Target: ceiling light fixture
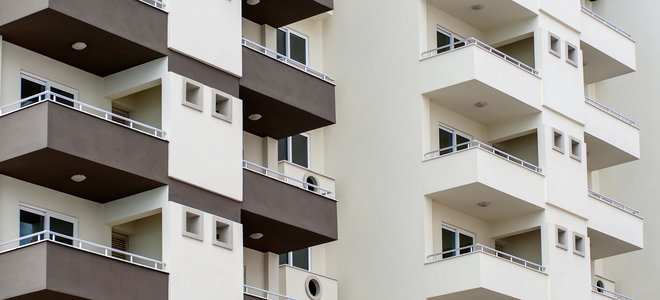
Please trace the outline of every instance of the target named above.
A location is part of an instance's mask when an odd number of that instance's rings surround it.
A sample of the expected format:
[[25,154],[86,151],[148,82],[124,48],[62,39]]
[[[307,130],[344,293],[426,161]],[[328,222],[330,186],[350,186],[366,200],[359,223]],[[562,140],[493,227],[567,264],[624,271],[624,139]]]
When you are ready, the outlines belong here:
[[71,180],[75,182],[81,182],[87,179],[88,178],[84,175],[80,174],[76,174],[76,175],[71,176]]
[[87,48],[87,44],[83,42],[77,42],[75,43],[74,43],[70,46],[75,50],[80,51],[85,49]]
[[249,120],[256,121],[261,119],[262,117],[262,115],[257,113],[253,114],[250,114],[248,117]]
[[248,0],[245,2],[249,5],[256,5],[260,3],[260,0]]
[[256,240],[261,239],[264,235],[262,233],[258,232],[254,233],[253,233],[249,235],[250,238]]
[[476,4],[473,5],[469,7],[471,8],[471,9],[476,11],[480,10],[484,8],[484,5],[480,3]]
[[488,104],[489,103],[480,101],[478,102],[477,102],[473,105],[478,108],[482,108],[488,105]]
[[486,207],[490,205],[491,203],[487,201],[483,201],[476,204],[481,207]]

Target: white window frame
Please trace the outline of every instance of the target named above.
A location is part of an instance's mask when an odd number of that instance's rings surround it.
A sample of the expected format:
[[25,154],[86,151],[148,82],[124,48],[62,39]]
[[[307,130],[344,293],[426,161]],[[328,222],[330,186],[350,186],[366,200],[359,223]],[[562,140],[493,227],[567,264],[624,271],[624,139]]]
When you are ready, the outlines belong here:
[[[442,223],[442,228],[455,233],[455,246],[453,255],[450,257],[455,257],[461,255],[459,249],[461,248],[460,243],[460,234],[462,234],[471,237],[473,242],[472,245],[476,245],[476,234],[472,232],[463,229],[446,223]],[[441,242],[442,240],[442,231],[441,233]],[[442,255],[444,257],[445,254],[450,253],[448,252]],[[442,245],[443,247],[444,249],[444,245]],[[449,251],[451,250],[447,250],[445,251]]]
[[294,60],[296,59],[291,58],[290,47],[290,35],[294,35],[301,38],[305,41],[305,63],[300,62],[296,60],[296,62],[300,63],[304,65],[309,65],[309,41],[308,37],[300,33],[286,27],[282,27],[277,29],[277,30],[281,30],[286,33],[285,34],[285,56],[290,59]]
[[54,88],[70,93],[75,96],[72,99],[78,101],[79,91],[70,87],[51,81],[29,73],[21,71],[20,78],[28,80],[38,84],[44,85],[46,91],[51,91],[52,88]]
[[[438,129],[441,129],[448,132],[452,134],[452,149],[451,153],[458,151],[457,138],[457,136],[462,136],[460,137],[467,138],[470,142],[474,138],[470,135],[461,131],[455,129],[441,123],[438,125]],[[440,150],[444,149],[440,146],[439,135],[439,131],[438,134],[438,149]],[[467,149],[469,145],[465,147]]]
[[[461,42],[465,43],[465,38],[447,29],[446,29],[439,25],[436,25],[436,47],[438,47],[437,44],[438,44],[437,35],[438,32],[450,37],[450,41],[449,48],[448,48],[442,52],[449,51],[455,49],[456,44]],[[455,42],[454,40],[459,40]]]
[[[50,229],[50,218],[53,217],[73,224],[73,237],[77,239],[78,233],[78,219],[76,218],[57,213],[52,211],[36,207],[20,203],[19,206],[19,223],[20,221],[20,212],[21,210],[29,212],[35,214],[39,215],[44,216],[44,229],[42,230],[49,231]],[[19,230],[19,237],[20,235],[20,228]]]
[[307,141],[307,167],[302,166],[297,164],[293,162],[292,157],[292,136],[287,137],[287,143],[286,141],[287,147],[287,159],[285,160],[279,160],[282,161],[286,161],[297,166],[307,169],[310,169],[311,165],[311,145],[310,138],[309,134],[305,133],[299,133],[299,135],[306,137]]
[[[293,265],[293,251],[289,251],[291,252],[287,252],[287,263],[285,264],[280,264],[280,266],[290,266],[296,268],[300,268],[298,267]],[[307,271],[311,271],[312,267],[311,251],[311,247],[307,247],[307,253],[308,261],[307,263],[308,267]]]

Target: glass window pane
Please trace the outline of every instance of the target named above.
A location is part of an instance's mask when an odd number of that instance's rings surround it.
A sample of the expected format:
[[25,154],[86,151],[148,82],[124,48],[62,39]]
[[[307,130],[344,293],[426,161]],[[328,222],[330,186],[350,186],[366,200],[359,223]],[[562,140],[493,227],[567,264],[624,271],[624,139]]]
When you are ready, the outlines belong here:
[[291,137],[292,143],[292,162],[301,166],[308,168],[308,140],[306,136],[300,135],[296,135]]
[[306,65],[306,53],[307,49],[306,40],[299,36],[292,34],[289,35],[290,58],[299,62]]
[[[37,94],[45,91],[45,86],[41,84],[35,82],[21,77],[21,99],[26,98]],[[22,107],[33,103],[38,102],[38,99],[29,99],[31,100],[23,101],[21,104]]]
[[297,250],[296,250],[292,252],[293,263],[292,264],[293,266],[301,268],[307,270],[309,270],[309,255],[308,248]]
[[[442,149],[453,146],[453,133],[440,128],[439,131],[439,149]],[[453,149],[449,148],[451,149],[444,150],[440,152],[441,155],[453,152]]]
[[286,138],[278,140],[278,161],[284,160],[288,160],[288,156],[287,145],[288,140],[289,139]]
[[[50,230],[64,235],[70,236],[74,236],[74,224],[70,222],[66,221],[54,217],[50,217]],[[55,240],[63,243],[72,244],[72,240],[60,237],[55,237]]]
[[454,44],[452,48],[457,48],[461,47],[465,45],[465,42],[462,42],[462,40],[457,38],[454,38],[453,41]]
[[[443,228],[442,231],[442,252],[448,251],[451,250],[456,249],[456,244],[455,246],[456,238],[456,233],[447,229]],[[451,257],[455,255],[455,253],[454,252],[444,253],[443,258]]]
[[[60,89],[54,88],[51,87],[51,91],[56,94],[59,95],[72,99],[74,99],[74,94],[64,91]],[[60,97],[55,96],[55,100],[60,103],[70,106],[74,107],[74,103],[70,101]]]
[[[44,230],[44,216],[29,212],[28,211],[20,210],[19,223],[19,236],[24,236],[39,232]],[[21,240],[19,244],[24,245],[38,240],[37,236],[27,239]]]
[[288,260],[288,253],[284,253],[279,255],[279,263],[280,265],[284,265],[289,263]]
[[286,32],[280,29],[278,29],[277,32],[277,53],[281,54],[286,56]]
[[[474,243],[473,237],[463,234],[459,234],[459,247],[461,248],[473,245]],[[471,250],[472,249],[468,248],[460,251],[460,254],[463,254],[471,252]]]
[[437,48],[443,47],[445,48],[439,49],[437,51],[437,53],[441,53],[450,50],[451,46],[450,48],[449,46],[451,42],[451,38],[450,36],[439,31],[437,31]]
[[468,146],[467,142],[471,141],[470,140],[470,139],[464,136],[458,135],[456,135],[456,137],[457,149],[459,150],[468,148]]

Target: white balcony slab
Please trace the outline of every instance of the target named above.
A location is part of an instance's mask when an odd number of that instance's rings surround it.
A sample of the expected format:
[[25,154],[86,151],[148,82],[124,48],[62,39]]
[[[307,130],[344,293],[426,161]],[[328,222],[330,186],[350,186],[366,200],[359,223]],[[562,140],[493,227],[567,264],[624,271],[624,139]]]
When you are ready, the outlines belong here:
[[631,211],[631,209],[625,209],[620,205],[616,203],[610,203],[597,198],[593,195],[588,195],[587,198],[589,210],[588,233],[591,243],[591,259],[598,259],[641,249],[643,246],[643,218]]

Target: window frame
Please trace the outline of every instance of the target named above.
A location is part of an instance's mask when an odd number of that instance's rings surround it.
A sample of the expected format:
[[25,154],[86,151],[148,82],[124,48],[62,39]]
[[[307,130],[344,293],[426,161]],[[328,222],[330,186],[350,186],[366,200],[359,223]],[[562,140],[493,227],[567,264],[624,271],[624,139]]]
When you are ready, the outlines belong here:
[[[53,211],[37,207],[21,203],[19,203],[19,224],[20,222],[20,212],[23,211],[43,216],[44,218],[44,229],[41,231],[50,231],[51,218],[59,219],[73,224],[73,236],[71,237],[78,238],[78,220],[77,218],[58,213]],[[21,237],[20,234],[20,225],[19,228],[19,238]]]
[[[64,85],[41,77],[24,71],[21,71],[19,76],[20,80],[20,85],[22,85],[22,80],[24,79],[44,86],[44,92],[52,92],[52,88],[58,89],[73,95],[72,100],[79,101],[79,91],[73,88]],[[75,102],[71,107],[76,107],[78,106]],[[19,86],[19,90],[21,90],[23,86]],[[22,99],[28,98],[21,96],[21,100]],[[69,101],[65,99],[61,100]],[[27,97],[32,97],[31,95]],[[60,102],[55,99],[57,102]]]
[[[287,256],[287,263],[283,264],[279,264],[279,266],[289,266],[309,271],[311,271],[312,267],[311,251],[311,247],[307,247],[307,258],[308,262],[307,263],[308,269],[301,268],[293,265],[293,251],[286,252]],[[300,250],[302,249],[297,249]]]
[[[450,51],[464,46],[465,44],[465,38],[441,26],[436,24],[436,44],[437,54],[442,53]],[[439,50],[440,47],[438,45],[437,33],[440,33],[445,35],[449,37],[450,41],[449,48],[443,49],[444,50]],[[462,41],[463,45],[458,47],[455,45],[461,43]],[[445,47],[447,46],[442,46]]]
[[[465,253],[459,253],[462,252],[458,249],[462,248],[460,245],[460,234],[467,236],[472,238],[472,246],[476,245],[476,234],[456,226],[451,225],[446,223],[442,223],[441,228],[455,233],[455,248],[450,250],[445,250],[441,251],[442,255],[442,259],[460,256],[472,252],[472,251]],[[453,253],[449,256],[446,256],[452,251],[453,249]],[[441,245],[442,243],[442,231],[441,233]],[[440,249],[444,249],[444,245],[442,245]]]
[[[285,54],[277,53],[282,55],[303,65],[307,66],[309,62],[309,38],[305,35],[287,27],[281,27],[276,29],[276,36],[277,34],[277,30],[282,30],[285,34],[285,43],[284,41]],[[305,63],[301,62],[291,57],[291,47],[290,38],[291,34],[292,34],[304,40],[305,42]],[[276,38],[276,45],[277,43],[277,36]],[[277,44],[276,47],[277,49]]]
[[460,136],[464,138],[468,139],[468,143],[473,140],[472,136],[466,133],[448,126],[441,123],[437,126],[439,130],[443,130],[452,134],[452,140],[451,151],[446,153],[442,153],[442,149],[448,148],[450,147],[441,147],[440,142],[439,131],[438,133],[438,150],[440,150],[439,154],[442,155],[457,152],[457,151],[466,149],[469,147],[469,143],[467,146],[461,146],[460,149],[457,143],[457,137]]
[[[287,156],[287,158],[283,160],[278,159],[279,162],[285,161],[295,165],[306,169],[310,169],[311,165],[311,142],[310,135],[306,133],[300,133],[296,135],[300,135],[305,137],[307,141],[306,146],[307,144],[307,165],[306,167],[293,162],[292,155],[293,155],[292,138],[294,136],[290,136],[286,138]],[[279,152],[278,155],[279,157]]]

